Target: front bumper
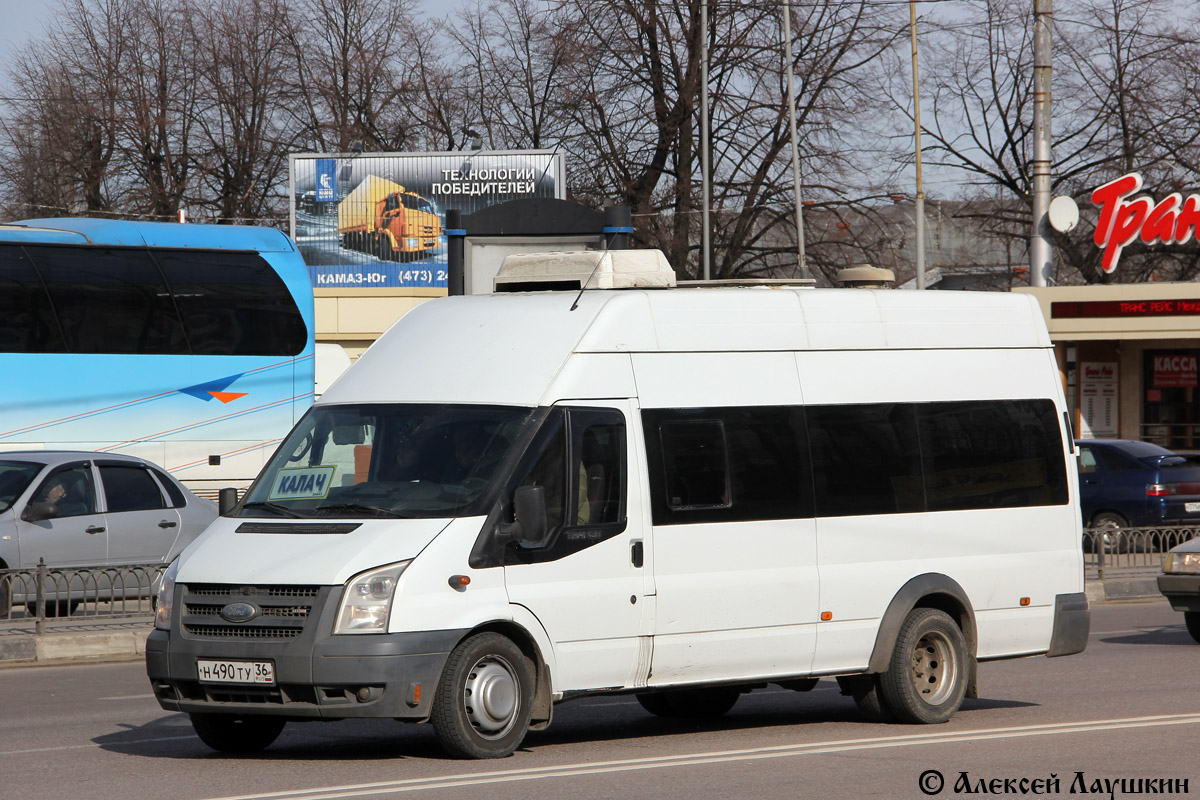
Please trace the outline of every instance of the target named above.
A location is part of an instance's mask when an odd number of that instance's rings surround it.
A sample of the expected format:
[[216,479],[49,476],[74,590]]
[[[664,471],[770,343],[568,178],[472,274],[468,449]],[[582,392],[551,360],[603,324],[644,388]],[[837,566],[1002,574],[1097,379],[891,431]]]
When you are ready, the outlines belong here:
[[[389,634],[331,635],[341,587],[323,587],[313,613],[298,636],[287,639],[226,637],[218,635],[193,635],[181,622],[182,611],[179,595],[171,631],[153,630],[146,643],[146,671],[159,704],[166,710],[191,713],[219,713],[281,716],[298,719],[392,718],[419,721],[427,719],[437,683],[449,653],[468,631],[463,630]],[[197,659],[269,661],[274,665],[275,683],[268,685],[201,682],[197,672]],[[180,596],[186,591],[177,587]]]
[[1200,575],[1194,574],[1163,574],[1158,576],[1157,581],[1159,590],[1169,601],[1175,611],[1200,612]]

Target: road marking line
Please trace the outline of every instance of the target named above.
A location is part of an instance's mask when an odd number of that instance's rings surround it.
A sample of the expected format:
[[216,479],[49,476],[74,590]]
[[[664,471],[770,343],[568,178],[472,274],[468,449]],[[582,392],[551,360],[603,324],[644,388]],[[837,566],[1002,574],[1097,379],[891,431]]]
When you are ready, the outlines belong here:
[[945,743],[1079,733],[1171,725],[1200,724],[1200,713],[1034,725],[1030,726],[831,741],[631,759],[508,770],[337,786],[215,798],[209,800],[332,800],[382,794],[587,775],[639,770],[713,764],[740,761]]

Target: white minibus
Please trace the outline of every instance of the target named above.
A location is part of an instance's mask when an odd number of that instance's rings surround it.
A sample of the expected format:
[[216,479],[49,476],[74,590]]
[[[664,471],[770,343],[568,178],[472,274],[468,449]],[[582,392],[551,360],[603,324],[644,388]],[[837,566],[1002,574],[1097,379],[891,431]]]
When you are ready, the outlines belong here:
[[375,718],[431,722],[449,754],[478,758],[507,756],[533,731],[549,726],[555,703],[597,693],[631,693],[650,714],[711,717],[727,712],[743,693],[772,683],[801,692],[832,676],[868,716],[910,723],[945,722],[975,690],[979,662],[1082,652],[1088,635],[1075,459],[1058,368],[1037,302],[1027,295],[851,289],[679,287],[660,252],[511,255],[497,277],[495,294],[434,299],[406,314],[328,389],[282,444],[252,487],[179,557],[166,576],[146,654],[149,678],[162,708],[188,713],[202,741],[221,752],[250,752],[270,745],[289,721]]

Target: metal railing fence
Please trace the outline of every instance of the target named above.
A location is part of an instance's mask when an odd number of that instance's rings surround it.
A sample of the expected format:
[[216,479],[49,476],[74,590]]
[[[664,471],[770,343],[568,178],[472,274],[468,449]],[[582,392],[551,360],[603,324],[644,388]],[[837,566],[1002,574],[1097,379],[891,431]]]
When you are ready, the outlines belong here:
[[40,561],[36,568],[0,570],[0,623],[19,621],[24,624],[34,621],[37,633],[43,633],[47,619],[68,618],[79,621],[150,616],[154,613],[157,591],[166,565],[160,563],[121,565],[85,568],[53,568]]
[[1200,536],[1200,525],[1189,526],[1103,527],[1083,529],[1083,544],[1086,577],[1094,576],[1101,580],[1114,570],[1156,571],[1160,569],[1166,553],[1177,545]]

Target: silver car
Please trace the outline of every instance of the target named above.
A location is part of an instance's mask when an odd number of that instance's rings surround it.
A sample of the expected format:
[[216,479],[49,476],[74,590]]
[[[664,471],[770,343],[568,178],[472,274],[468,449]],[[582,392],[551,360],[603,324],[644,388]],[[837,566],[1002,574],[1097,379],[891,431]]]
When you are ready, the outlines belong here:
[[[217,517],[217,504],[197,497],[159,467],[141,458],[84,451],[0,451],[0,569],[34,570],[42,560],[51,569],[103,568],[130,565],[166,565]],[[11,603],[29,600],[26,581],[0,582],[0,617],[5,616]]]

